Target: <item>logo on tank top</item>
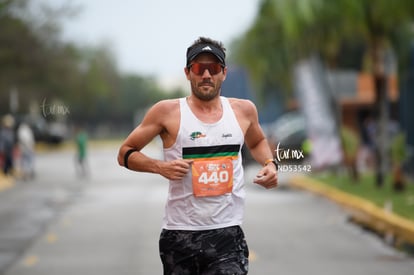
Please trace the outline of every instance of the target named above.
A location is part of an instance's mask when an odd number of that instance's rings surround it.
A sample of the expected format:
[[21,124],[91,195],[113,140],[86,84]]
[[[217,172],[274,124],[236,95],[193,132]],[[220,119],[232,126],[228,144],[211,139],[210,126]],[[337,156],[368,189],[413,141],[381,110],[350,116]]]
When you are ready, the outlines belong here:
[[190,139],[193,140],[204,137],[206,137],[206,135],[198,131],[194,132],[193,131],[190,135]]

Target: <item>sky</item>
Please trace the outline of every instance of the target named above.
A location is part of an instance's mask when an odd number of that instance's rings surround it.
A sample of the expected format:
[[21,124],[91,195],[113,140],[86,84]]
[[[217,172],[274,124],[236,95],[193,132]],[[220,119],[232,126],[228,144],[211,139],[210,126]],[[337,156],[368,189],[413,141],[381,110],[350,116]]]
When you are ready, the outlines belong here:
[[[230,42],[244,33],[254,21],[260,0],[109,0],[69,0],[74,5],[80,7],[78,14],[74,17],[62,22],[63,38],[81,45],[99,45],[103,43],[107,43],[115,56],[119,70],[123,72],[130,72],[145,75],[154,76],[166,84],[172,83],[178,79],[184,79],[185,53],[187,48],[200,36],[205,36],[222,41],[228,49]],[[45,0],[50,4],[58,5],[68,0]]]

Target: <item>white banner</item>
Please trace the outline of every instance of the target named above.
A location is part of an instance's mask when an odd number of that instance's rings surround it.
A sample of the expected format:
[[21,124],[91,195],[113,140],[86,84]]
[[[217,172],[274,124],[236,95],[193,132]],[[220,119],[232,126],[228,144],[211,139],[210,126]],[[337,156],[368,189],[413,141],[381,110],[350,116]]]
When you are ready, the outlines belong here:
[[342,154],[341,145],[334,105],[334,100],[327,83],[321,63],[315,56],[298,63],[295,68],[294,74],[297,92],[299,101],[306,119],[308,137],[310,140],[312,148],[311,153],[311,162],[312,168],[318,169],[339,164],[342,159]]

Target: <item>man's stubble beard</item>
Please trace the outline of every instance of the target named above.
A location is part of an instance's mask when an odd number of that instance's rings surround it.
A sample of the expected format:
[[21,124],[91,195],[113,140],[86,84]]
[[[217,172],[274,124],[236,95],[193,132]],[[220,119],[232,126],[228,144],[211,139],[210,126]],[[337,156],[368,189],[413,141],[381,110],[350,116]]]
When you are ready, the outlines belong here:
[[192,82],[191,85],[193,95],[197,98],[203,101],[209,101],[217,97],[220,93],[221,87],[221,83],[218,83],[216,87],[212,82],[208,82],[214,85],[209,87],[214,88],[207,93],[206,93],[202,91],[204,88],[204,87],[200,85],[204,84],[202,82],[198,85]]

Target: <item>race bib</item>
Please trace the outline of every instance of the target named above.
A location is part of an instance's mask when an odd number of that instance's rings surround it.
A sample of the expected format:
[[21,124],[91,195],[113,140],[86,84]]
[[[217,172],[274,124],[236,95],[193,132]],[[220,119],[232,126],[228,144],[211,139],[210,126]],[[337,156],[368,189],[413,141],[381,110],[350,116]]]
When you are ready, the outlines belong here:
[[233,164],[231,159],[217,159],[215,160],[195,160],[192,164],[192,180],[193,192],[196,197],[217,196],[232,192],[233,184]]

